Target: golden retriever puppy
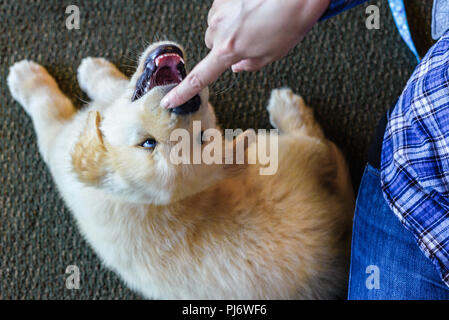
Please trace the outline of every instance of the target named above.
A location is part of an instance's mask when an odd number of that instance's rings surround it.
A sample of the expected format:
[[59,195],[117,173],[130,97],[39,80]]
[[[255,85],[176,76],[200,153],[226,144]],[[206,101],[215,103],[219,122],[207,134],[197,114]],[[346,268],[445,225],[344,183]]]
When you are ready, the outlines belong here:
[[[177,129],[190,134],[190,150],[206,148],[217,140],[203,135],[218,128],[206,89],[182,106],[169,111],[160,107],[161,98],[186,76],[183,48],[171,42],[159,42],[148,47],[141,57],[136,71],[130,81],[109,62],[101,58],[85,58],[78,69],[79,84],[93,102],[78,113],[55,81],[42,66],[30,61],[21,61],[11,66],[8,83],[11,93],[32,119],[37,136],[40,153],[48,166],[62,196],[76,218],[81,232],[106,265],[120,275],[128,285],[148,298],[165,299],[322,299],[342,297],[346,287],[350,230],[354,202],[352,188],[344,158],[336,146],[325,138],[311,111],[300,98],[287,89],[273,90],[268,106],[271,122],[280,134],[259,135],[252,139],[247,131],[232,141],[224,139],[219,149],[214,149],[214,156],[230,151],[235,159],[240,146],[244,151],[244,164],[234,162],[216,163],[173,163],[173,152],[180,144],[171,137]],[[277,152],[278,167],[269,174],[260,174],[262,165],[253,151],[267,151],[269,145],[271,152]],[[194,133],[194,121],[201,121],[201,133]],[[184,160],[193,158],[191,153]]]

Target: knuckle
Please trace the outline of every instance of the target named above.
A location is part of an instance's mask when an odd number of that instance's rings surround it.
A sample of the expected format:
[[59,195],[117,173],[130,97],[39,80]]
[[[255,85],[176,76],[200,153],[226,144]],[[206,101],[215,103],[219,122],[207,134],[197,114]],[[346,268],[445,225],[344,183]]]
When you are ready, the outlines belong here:
[[212,30],[216,30],[217,28],[217,27],[222,20],[222,18],[216,15],[212,15],[208,20],[208,27]]
[[211,49],[212,42],[210,30],[208,30],[210,29],[206,30],[205,39],[205,43],[208,48]]
[[223,49],[224,52],[222,53],[230,53],[234,52],[235,48],[235,38],[232,37],[230,38],[224,42]]
[[182,98],[179,92],[177,91],[179,90],[172,90],[170,93],[172,100],[175,104],[178,104],[182,99]]
[[192,74],[192,73],[188,75],[187,80],[190,87],[196,90],[201,90],[204,86],[203,82],[196,74]]
[[217,54],[219,55],[226,60],[231,58],[234,56],[236,56],[235,39],[236,38],[229,38],[221,44],[219,48],[217,48]]
[[212,45],[211,41],[206,38],[205,41],[206,46],[208,49],[212,49]]

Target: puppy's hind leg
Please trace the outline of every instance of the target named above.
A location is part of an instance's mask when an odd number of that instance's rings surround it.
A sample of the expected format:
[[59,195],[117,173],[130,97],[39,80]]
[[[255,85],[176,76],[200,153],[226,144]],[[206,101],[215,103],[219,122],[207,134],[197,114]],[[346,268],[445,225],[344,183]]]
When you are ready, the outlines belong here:
[[[316,160],[313,164],[320,182],[330,190],[336,191],[340,193],[342,201],[347,207],[346,212],[350,224],[353,211],[354,197],[349,171],[343,154],[334,143],[326,139],[320,126],[314,118],[312,109],[306,106],[303,99],[299,96],[294,94],[290,89],[277,89],[272,91],[269,103],[267,108],[270,114],[270,120],[273,126],[277,128],[284,134],[292,134],[297,137],[303,135],[320,140],[319,144],[325,148],[312,149]],[[323,152],[316,152],[320,150]]]
[[7,80],[9,88],[14,99],[20,103],[24,109],[32,119],[37,134],[39,149],[45,161],[47,162],[54,140],[59,134],[65,123],[70,120],[76,111],[71,102],[60,90],[54,78],[49,75],[45,68],[34,62],[26,60],[13,64],[10,70]]
[[287,134],[295,132],[299,132],[306,135],[319,138],[324,138],[323,132],[319,124],[315,120],[312,110],[306,106],[304,100],[299,96],[293,93],[291,89],[287,88],[273,90],[267,107],[269,114],[271,124],[280,131],[281,134]]
[[77,75],[79,84],[82,90],[94,101],[107,103],[114,100],[116,98],[127,88],[128,82],[128,78],[123,74],[111,63],[105,59],[88,57],[88,58],[83,59],[78,69]]

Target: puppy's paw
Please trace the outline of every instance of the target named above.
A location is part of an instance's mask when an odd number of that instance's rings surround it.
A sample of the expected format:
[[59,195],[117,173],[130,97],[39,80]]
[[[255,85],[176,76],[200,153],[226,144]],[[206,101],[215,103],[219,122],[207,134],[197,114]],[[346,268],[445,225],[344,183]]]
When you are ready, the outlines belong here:
[[271,124],[282,132],[288,132],[301,127],[303,123],[303,116],[305,112],[309,111],[303,99],[299,95],[295,95],[290,88],[273,89],[267,108],[269,115]]
[[107,60],[103,58],[87,57],[82,60],[80,66],[78,67],[77,74],[78,81],[81,89],[85,92],[92,98],[91,94],[92,94],[93,89],[102,76],[106,76],[112,72],[113,73],[118,72],[115,66]]
[[270,117],[270,121],[273,126],[279,129],[281,133],[301,132],[309,136],[320,138],[324,138],[323,130],[315,120],[312,109],[306,106],[305,102],[300,96],[293,93],[291,89],[287,88],[273,90],[267,107]]
[[29,107],[32,96],[39,94],[39,90],[46,87],[57,88],[57,85],[53,77],[49,75],[45,68],[32,61],[26,60],[22,60],[22,61],[15,63],[10,69],[7,79],[7,83],[10,91],[14,99],[22,105],[27,113],[30,113]]

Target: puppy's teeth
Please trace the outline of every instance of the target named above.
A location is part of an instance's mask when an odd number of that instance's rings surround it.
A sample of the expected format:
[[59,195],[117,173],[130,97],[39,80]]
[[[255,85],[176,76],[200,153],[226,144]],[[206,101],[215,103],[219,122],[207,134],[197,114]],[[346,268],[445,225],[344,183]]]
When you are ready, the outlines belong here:
[[161,59],[166,57],[173,56],[179,57],[181,62],[184,64],[186,63],[184,61],[178,54],[174,53],[165,53],[167,54],[163,54],[159,56],[155,59],[155,64],[157,68],[159,65],[159,63]]

